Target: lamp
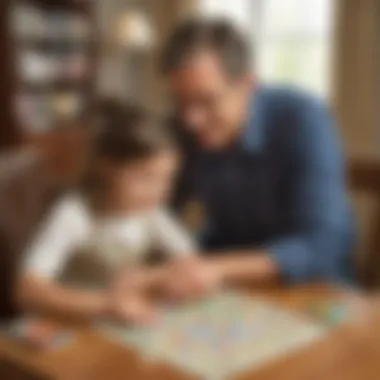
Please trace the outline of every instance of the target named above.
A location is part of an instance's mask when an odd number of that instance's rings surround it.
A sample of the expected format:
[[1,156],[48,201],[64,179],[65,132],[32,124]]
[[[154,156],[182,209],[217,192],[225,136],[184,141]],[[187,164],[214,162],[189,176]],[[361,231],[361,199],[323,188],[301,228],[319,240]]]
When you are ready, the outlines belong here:
[[150,22],[144,13],[140,11],[134,10],[129,10],[122,15],[117,23],[116,30],[116,38],[118,43],[123,47],[129,50],[144,50],[148,49],[152,46],[154,42],[153,33]]

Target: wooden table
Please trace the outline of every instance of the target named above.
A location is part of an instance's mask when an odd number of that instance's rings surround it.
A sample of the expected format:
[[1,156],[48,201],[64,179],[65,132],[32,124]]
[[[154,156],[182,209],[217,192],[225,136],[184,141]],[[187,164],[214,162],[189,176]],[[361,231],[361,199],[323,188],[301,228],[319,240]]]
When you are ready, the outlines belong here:
[[[380,308],[375,301],[363,296],[340,290],[333,290],[324,286],[304,286],[298,288],[266,291],[259,294],[269,300],[293,310],[301,310],[311,302],[333,297],[347,297],[359,311],[353,320],[336,329],[325,339],[305,349],[257,369],[235,377],[236,380],[291,380],[380,380]],[[128,380],[132,379],[183,380],[194,378],[166,365],[144,363],[134,351],[107,340],[90,329],[80,328],[76,340],[72,345],[55,352],[43,352],[33,351],[5,338],[0,339],[0,358],[5,358],[30,373],[45,374],[47,379],[68,380]]]

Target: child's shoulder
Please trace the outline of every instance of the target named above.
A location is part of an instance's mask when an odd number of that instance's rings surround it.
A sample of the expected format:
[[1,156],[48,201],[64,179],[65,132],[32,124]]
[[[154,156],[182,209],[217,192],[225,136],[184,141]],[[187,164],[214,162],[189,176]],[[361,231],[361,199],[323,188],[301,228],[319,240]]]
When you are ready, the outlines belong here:
[[152,219],[156,220],[160,220],[170,218],[168,219],[172,218],[172,214],[170,210],[166,207],[165,206],[161,206],[152,211],[150,215]]
[[90,220],[90,213],[88,205],[84,198],[78,193],[73,192],[64,195],[61,198],[57,200],[53,207],[53,214],[57,218],[66,220],[76,225],[85,225],[89,224]]
[[158,208],[151,214],[151,221],[152,219],[154,225],[158,226],[160,228],[164,228],[164,230],[167,226],[182,225],[181,221],[179,219],[176,214],[171,211],[168,207],[163,206]]

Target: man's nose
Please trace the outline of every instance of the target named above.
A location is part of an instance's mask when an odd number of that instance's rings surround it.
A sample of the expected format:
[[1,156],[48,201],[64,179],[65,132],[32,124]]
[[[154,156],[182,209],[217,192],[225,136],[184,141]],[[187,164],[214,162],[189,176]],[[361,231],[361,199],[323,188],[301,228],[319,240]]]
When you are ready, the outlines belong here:
[[193,131],[197,131],[202,128],[203,128],[206,122],[206,116],[204,112],[200,110],[193,109],[188,111],[184,113],[184,117],[186,125]]

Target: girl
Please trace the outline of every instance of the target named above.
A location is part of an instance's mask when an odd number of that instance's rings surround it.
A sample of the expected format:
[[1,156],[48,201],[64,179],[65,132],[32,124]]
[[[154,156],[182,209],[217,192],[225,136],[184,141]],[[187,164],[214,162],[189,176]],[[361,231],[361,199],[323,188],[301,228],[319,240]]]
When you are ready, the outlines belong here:
[[144,260],[151,249],[159,249],[174,258],[189,256],[195,249],[186,233],[169,215],[163,206],[168,198],[178,162],[177,151],[172,139],[167,130],[156,124],[139,108],[128,107],[112,102],[100,112],[100,131],[95,138],[91,161],[79,190],[61,200],[55,207],[29,249],[21,272],[17,289],[17,301],[25,308],[44,313],[55,313],[78,317],[113,317],[133,322],[143,322],[152,318],[152,311],[142,292],[145,288],[159,282],[163,270],[147,269],[136,271],[123,285],[123,297],[116,296],[110,285],[126,267],[133,268]]

